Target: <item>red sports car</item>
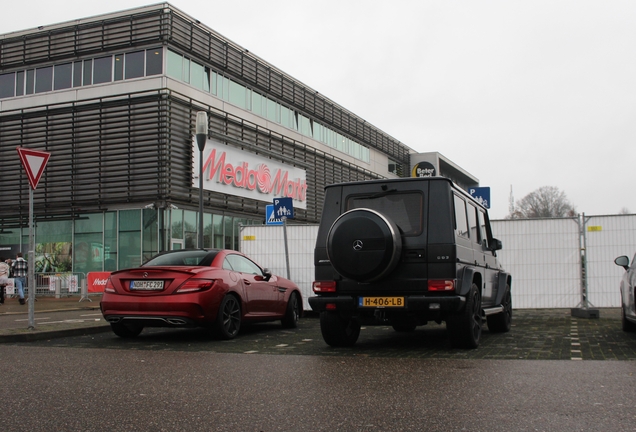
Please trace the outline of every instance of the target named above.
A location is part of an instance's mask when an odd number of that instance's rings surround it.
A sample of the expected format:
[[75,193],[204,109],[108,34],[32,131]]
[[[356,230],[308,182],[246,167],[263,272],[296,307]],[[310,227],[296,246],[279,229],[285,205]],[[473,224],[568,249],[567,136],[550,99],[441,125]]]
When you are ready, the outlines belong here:
[[239,252],[231,250],[211,249],[189,249],[166,252],[159,254],[140,267],[113,272],[107,282],[100,306],[103,316],[111,325],[113,332],[120,337],[137,337],[145,327],[208,327],[216,330],[222,338],[231,339],[237,335],[243,322],[256,322],[281,320],[284,327],[295,328],[302,313],[302,298],[298,286],[287,279],[270,273]]

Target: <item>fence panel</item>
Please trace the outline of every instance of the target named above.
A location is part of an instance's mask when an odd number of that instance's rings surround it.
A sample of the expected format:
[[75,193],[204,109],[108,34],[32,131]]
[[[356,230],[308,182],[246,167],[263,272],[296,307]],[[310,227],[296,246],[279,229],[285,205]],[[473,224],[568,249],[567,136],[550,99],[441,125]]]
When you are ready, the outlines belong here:
[[588,300],[594,307],[620,307],[620,296],[619,285],[624,269],[615,265],[613,260],[620,255],[626,255],[631,259],[636,251],[636,215],[612,215],[610,216],[594,216],[586,217],[586,251]]
[[[275,274],[287,277],[283,226],[250,225],[241,227],[240,240],[240,251],[252,258],[262,266],[268,268]],[[310,310],[308,298],[313,296],[312,285],[314,278],[313,254],[319,225],[287,225],[287,230],[290,272],[290,279],[297,284],[303,297],[304,310]]]
[[497,220],[491,222],[494,236],[502,241],[503,249],[497,253],[504,267],[512,276],[512,295],[514,308],[567,308],[576,307],[581,300],[579,227],[577,219],[567,218],[568,219]]

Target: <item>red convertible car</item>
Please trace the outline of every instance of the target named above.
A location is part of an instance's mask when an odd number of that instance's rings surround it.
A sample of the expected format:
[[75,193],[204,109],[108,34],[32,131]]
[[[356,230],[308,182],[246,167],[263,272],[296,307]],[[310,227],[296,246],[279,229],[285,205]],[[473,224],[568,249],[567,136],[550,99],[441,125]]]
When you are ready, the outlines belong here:
[[107,282],[100,306],[104,318],[109,322],[114,333],[125,338],[138,336],[145,327],[206,327],[214,329],[224,339],[234,338],[238,333],[243,322],[256,322],[281,320],[284,327],[295,328],[302,313],[302,298],[298,286],[286,278],[274,275],[237,251],[218,249],[189,249],[161,253],[140,267],[113,272]]

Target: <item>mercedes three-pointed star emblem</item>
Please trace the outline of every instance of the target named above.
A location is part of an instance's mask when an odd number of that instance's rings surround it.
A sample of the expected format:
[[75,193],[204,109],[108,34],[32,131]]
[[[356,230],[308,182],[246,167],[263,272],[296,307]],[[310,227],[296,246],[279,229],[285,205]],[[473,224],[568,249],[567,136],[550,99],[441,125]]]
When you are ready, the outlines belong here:
[[357,251],[359,251],[363,249],[363,243],[362,241],[358,239],[353,242],[353,249]]

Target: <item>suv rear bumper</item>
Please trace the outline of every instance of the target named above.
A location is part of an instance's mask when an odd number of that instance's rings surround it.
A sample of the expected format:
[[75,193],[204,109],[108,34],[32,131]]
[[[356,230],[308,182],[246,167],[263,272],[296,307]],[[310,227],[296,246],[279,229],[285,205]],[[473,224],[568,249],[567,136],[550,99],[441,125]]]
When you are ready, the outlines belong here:
[[[405,307],[376,307],[362,307],[358,306],[358,298],[361,296],[322,296],[310,297],[308,301],[313,311],[318,312],[322,312],[327,310],[327,305],[335,305],[335,310],[340,311],[353,311],[383,309],[388,309],[407,312],[424,311],[431,311],[454,312],[462,309],[466,300],[464,296],[436,296],[409,295],[404,296],[405,302]],[[328,310],[332,310],[333,306],[332,307]]]

